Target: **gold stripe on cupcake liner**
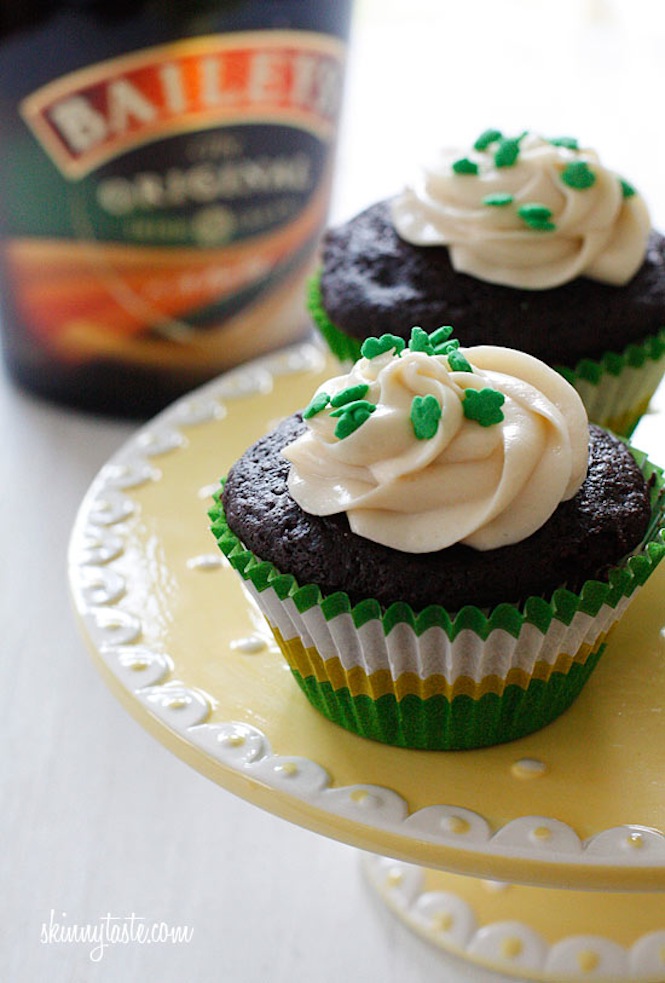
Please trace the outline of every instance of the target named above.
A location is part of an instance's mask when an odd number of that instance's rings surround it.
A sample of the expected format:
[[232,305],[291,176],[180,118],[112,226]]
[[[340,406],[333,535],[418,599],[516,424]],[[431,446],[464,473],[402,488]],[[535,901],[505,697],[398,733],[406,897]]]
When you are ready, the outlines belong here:
[[573,656],[562,652],[552,664],[538,660],[530,673],[519,667],[510,668],[506,676],[489,675],[477,681],[468,676],[460,676],[451,682],[439,673],[423,679],[413,672],[402,673],[395,681],[387,668],[368,674],[360,666],[345,671],[338,656],[323,660],[315,648],[305,647],[299,638],[285,640],[277,628],[271,625],[274,636],[289,666],[305,678],[314,677],[318,683],[328,682],[334,690],[347,689],[352,697],[363,695],[375,699],[390,693],[399,699],[412,694],[424,699],[437,695],[443,696],[450,701],[462,695],[478,699],[489,693],[501,696],[508,686],[517,686],[526,690],[533,679],[547,682],[554,673],[567,674],[573,664],[583,665],[605,642],[607,633],[598,636],[592,644],[584,643]]

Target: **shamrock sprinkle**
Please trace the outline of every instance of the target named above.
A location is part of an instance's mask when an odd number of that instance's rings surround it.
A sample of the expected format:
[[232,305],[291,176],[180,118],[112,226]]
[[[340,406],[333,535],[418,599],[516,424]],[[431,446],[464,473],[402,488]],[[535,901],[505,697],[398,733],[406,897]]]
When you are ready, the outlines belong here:
[[572,188],[578,190],[584,190],[592,187],[596,180],[596,176],[586,161],[575,161],[568,164],[561,174],[561,179],[563,183]]
[[487,149],[489,145],[502,139],[503,136],[500,130],[493,129],[487,129],[478,137],[474,144],[474,149],[481,152]]
[[334,433],[337,438],[341,440],[347,437],[360,427],[370,416],[376,409],[375,405],[363,399],[345,404],[345,405],[331,412],[330,417],[339,417]]
[[503,138],[500,142],[497,150],[494,156],[494,163],[497,168],[501,168],[514,166],[519,156],[519,145],[522,138]]
[[441,405],[434,395],[429,394],[424,396],[415,396],[412,401],[410,415],[411,422],[416,439],[421,440],[431,439],[435,436],[442,414]]
[[429,334],[429,339],[431,343],[435,348],[439,345],[449,340],[453,330],[453,326],[441,326]]
[[325,409],[331,399],[328,394],[324,392],[321,392],[314,397],[302,414],[303,419],[309,419]]
[[629,198],[637,194],[636,189],[628,182],[624,179],[620,178],[620,184],[623,198]]
[[551,145],[572,150],[579,150],[579,143],[577,139],[569,136],[559,136],[561,137],[552,138],[548,141]]
[[434,347],[434,354],[439,355],[448,356],[450,352],[454,351],[460,347],[460,342],[455,338]]
[[452,371],[473,372],[473,368],[464,355],[459,351],[453,350],[447,355],[450,368]]
[[487,195],[482,199],[482,203],[487,206],[494,207],[503,207],[511,204],[514,199],[511,193],[497,192],[495,193],[491,193]]
[[406,343],[404,339],[398,336],[391,334],[384,334],[379,337],[370,337],[365,340],[361,348],[361,355],[368,359],[372,359],[393,349],[398,356],[406,348]]
[[361,383],[342,390],[330,399],[330,405],[335,408],[340,407],[357,400],[362,400],[369,390],[369,385]]
[[434,348],[430,338],[429,334],[420,327],[416,326],[412,328],[411,337],[409,343],[409,348],[411,351],[420,352],[430,355],[434,355]]
[[462,175],[478,175],[478,164],[466,157],[456,160],[452,165],[452,169],[455,174]]
[[504,414],[500,408],[505,400],[504,394],[490,388],[485,388],[480,390],[466,389],[462,405],[464,416],[468,419],[478,422],[481,426],[486,427],[500,423],[504,418]]
[[526,225],[535,230],[544,231],[550,231],[556,228],[555,224],[551,221],[552,211],[546,206],[539,203],[526,203],[518,208],[518,215],[523,220]]

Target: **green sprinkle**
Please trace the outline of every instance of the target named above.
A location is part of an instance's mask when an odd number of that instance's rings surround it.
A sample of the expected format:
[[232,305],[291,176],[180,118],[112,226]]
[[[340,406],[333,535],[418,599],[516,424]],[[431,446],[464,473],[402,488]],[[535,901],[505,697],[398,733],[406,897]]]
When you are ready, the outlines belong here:
[[335,437],[342,440],[348,437],[360,427],[369,417],[371,413],[367,412],[363,414],[349,415],[343,416],[338,422],[334,432]]
[[448,362],[452,371],[473,372],[473,368],[464,355],[459,351],[451,351],[448,355]]
[[359,399],[338,408],[331,412],[330,416],[335,418],[342,417],[345,415],[353,415],[358,413],[361,411],[373,412],[376,408],[374,404],[364,399]]
[[509,193],[499,192],[486,195],[482,200],[482,203],[487,206],[496,207],[503,207],[511,204],[514,199],[513,195]]
[[637,194],[636,189],[628,182],[624,179],[620,177],[620,184],[622,192],[622,196],[625,198],[629,198]]
[[526,225],[535,230],[542,231],[550,231],[556,228],[555,224],[551,221],[552,211],[546,206],[539,203],[526,203],[518,208],[518,215],[523,220]]
[[584,190],[593,186],[596,181],[596,176],[586,161],[575,161],[568,164],[561,174],[561,179],[563,183],[572,188],[578,190]]
[[435,347],[449,340],[453,330],[453,326],[441,326],[429,334],[429,339],[433,347]]
[[329,394],[322,392],[315,396],[303,412],[303,419],[309,419],[325,409],[330,400]]
[[434,355],[439,355],[448,356],[450,352],[454,351],[460,347],[460,342],[456,339],[452,339],[434,347]]
[[434,355],[434,348],[430,340],[429,334],[420,327],[416,326],[412,328],[411,337],[409,343],[409,350],[416,352],[424,352],[425,354]]
[[347,437],[360,427],[370,416],[376,409],[375,405],[365,400],[361,399],[344,405],[330,413],[331,417],[339,417],[334,433],[337,438],[341,440]]
[[561,137],[552,138],[548,141],[551,145],[561,147],[572,150],[579,150],[579,143],[576,138],[567,136],[559,136]]
[[486,427],[497,424],[504,419],[504,415],[500,407],[504,404],[505,398],[503,394],[490,388],[486,388],[479,390],[467,389],[462,403],[464,415],[467,419],[477,422],[482,426]]
[[330,405],[336,408],[358,400],[362,400],[369,390],[369,385],[361,383],[347,388],[341,391],[330,399]]
[[478,137],[474,144],[474,149],[481,152],[487,149],[489,145],[502,139],[503,136],[500,130],[493,129],[487,129]]
[[436,434],[442,414],[441,405],[434,395],[429,394],[425,396],[415,396],[412,401],[410,415],[411,422],[416,439],[421,440],[431,439]]
[[452,164],[452,169],[455,174],[462,175],[478,175],[478,164],[465,157],[457,160]]
[[501,168],[514,166],[519,156],[520,151],[519,147],[522,137],[517,138],[503,138],[500,142],[497,150],[494,156],[494,163],[497,168]]
[[389,351],[394,350],[398,356],[406,348],[406,343],[404,339],[398,336],[391,334],[384,334],[379,337],[370,337],[366,339],[361,347],[361,355],[368,359],[372,359]]

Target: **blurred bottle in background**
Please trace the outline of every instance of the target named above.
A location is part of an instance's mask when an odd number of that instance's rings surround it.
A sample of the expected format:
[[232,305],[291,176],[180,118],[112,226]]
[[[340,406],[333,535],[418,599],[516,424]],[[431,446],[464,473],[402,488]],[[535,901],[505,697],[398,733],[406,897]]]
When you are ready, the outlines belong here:
[[304,336],[308,328],[304,291],[327,215],[352,0],[21,0],[0,0],[0,291],[4,359],[14,379],[45,397],[93,411],[138,418],[149,416],[186,391],[233,365]]

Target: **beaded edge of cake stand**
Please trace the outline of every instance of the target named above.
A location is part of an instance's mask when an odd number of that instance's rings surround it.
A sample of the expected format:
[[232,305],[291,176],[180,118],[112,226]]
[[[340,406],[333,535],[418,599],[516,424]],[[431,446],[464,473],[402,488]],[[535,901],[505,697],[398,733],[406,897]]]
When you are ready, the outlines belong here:
[[[509,973],[511,979],[526,979],[556,983],[579,983],[583,980],[599,980],[605,983],[661,983],[665,977],[665,930],[650,931],[640,937],[631,945],[625,946],[600,934],[581,932],[566,936],[550,944],[540,933],[524,923],[513,919],[481,923],[472,905],[453,890],[426,890],[426,872],[416,865],[366,853],[363,857],[364,872],[371,886],[391,911],[413,931],[448,953],[502,974]],[[477,881],[488,894],[510,892],[512,885],[495,881]]]

